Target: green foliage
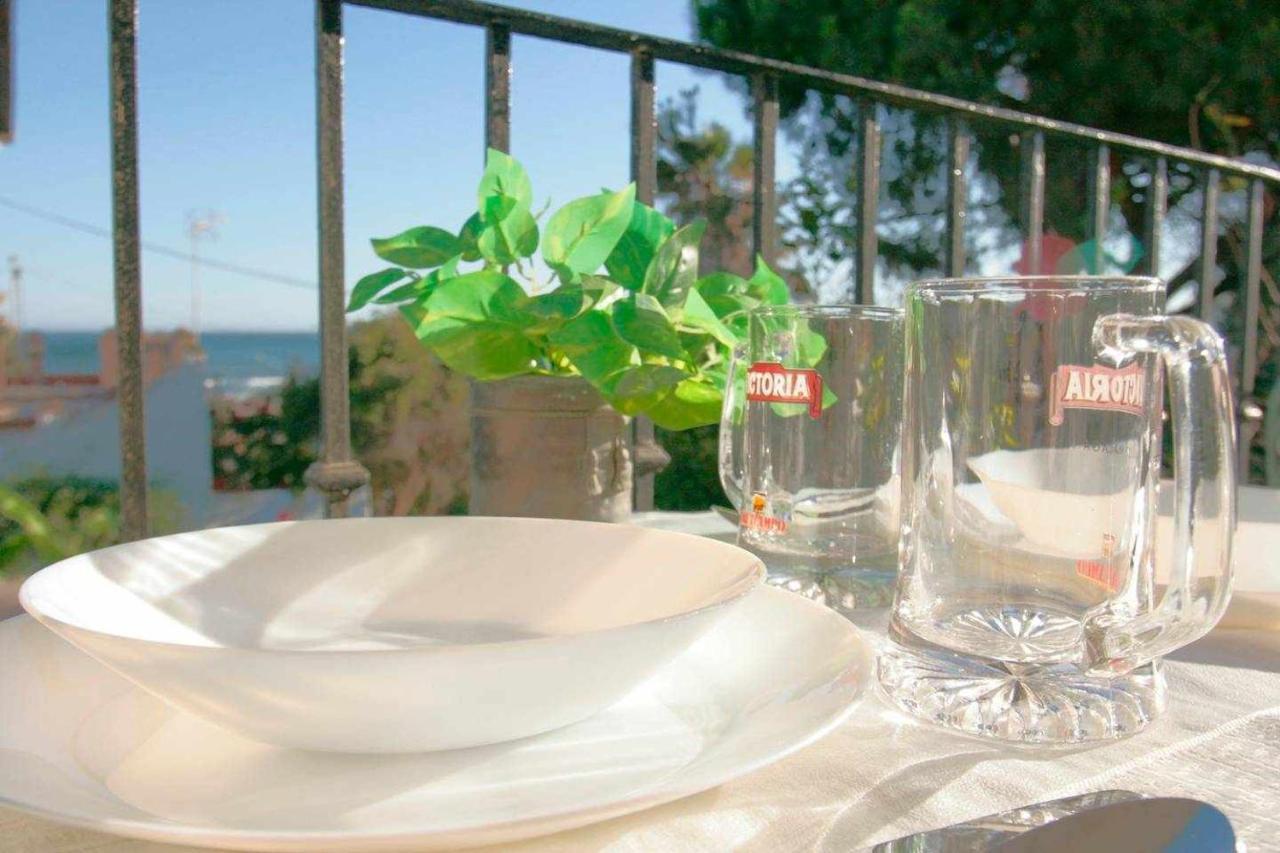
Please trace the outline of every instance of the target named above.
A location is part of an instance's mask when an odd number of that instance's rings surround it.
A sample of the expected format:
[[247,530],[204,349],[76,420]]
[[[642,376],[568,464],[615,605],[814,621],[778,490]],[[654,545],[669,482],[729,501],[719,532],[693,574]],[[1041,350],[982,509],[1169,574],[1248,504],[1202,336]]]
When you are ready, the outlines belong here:
[[679,432],[657,430],[657,438],[672,458],[670,465],[655,476],[655,508],[662,510],[685,511],[701,511],[715,505],[728,506],[729,502],[719,482],[718,465],[718,430],[716,426],[705,426]]
[[[531,207],[534,192],[525,170],[513,157],[491,149],[477,192],[477,211],[456,235],[431,226],[419,226],[374,244],[374,253],[396,265],[361,278],[351,294],[349,311],[371,304],[396,304],[422,344],[451,369],[481,381],[527,374],[584,376],[619,412],[646,415],[667,429],[683,429],[717,422],[723,389],[723,362],[737,339],[743,313],[762,301],[786,300],[786,284],[761,262],[750,282],[735,277],[714,279],[701,294],[698,251],[706,226],[698,220],[679,229],[663,214],[635,200],[634,185],[573,200],[551,215],[541,233]],[[533,255],[539,249],[554,281],[541,287],[533,272]],[[480,268],[459,272],[459,263],[478,263]]]
[[[371,472],[374,509],[378,515],[431,514],[466,511],[467,382],[449,371],[421,345],[410,327],[393,315],[349,326],[349,377],[352,444],[356,455]],[[252,414],[226,407],[214,407],[214,487],[227,491],[278,488],[303,489],[303,473],[316,459],[319,436],[320,389],[318,379],[289,377],[277,406],[265,402]]]
[[[70,476],[66,477],[36,477],[0,486],[0,574],[24,574],[62,559],[119,542],[121,520],[118,487],[114,481]],[[149,497],[150,527],[158,535],[181,528],[182,510],[176,499],[163,489],[152,489]]]
[[[1280,159],[1280,63],[1280,21],[1270,0],[1209,4],[1158,0],[971,3],[966,0],[691,0],[700,39],[714,45],[1228,155]],[[858,104],[849,98],[813,93],[784,79],[780,93],[782,113],[806,150],[798,177],[784,189],[784,240],[805,247],[815,280],[857,253],[853,224],[847,215],[859,191],[850,166],[858,141]],[[938,267],[945,186],[946,123],[938,116],[882,109],[884,187],[880,215],[881,258],[898,279]],[[977,169],[969,220],[970,256],[1002,252],[1018,241],[1022,135],[974,124]],[[1120,270],[1088,241],[1086,151],[1049,138],[1050,162],[1045,189],[1045,230],[1083,244],[1066,258],[1066,271]],[[1152,163],[1112,150],[1112,199],[1130,233],[1139,234]],[[1190,232],[1198,207],[1193,198],[1182,213],[1177,203],[1197,186],[1198,175],[1176,166],[1170,172],[1169,226]],[[1228,274],[1219,291],[1238,287],[1236,245],[1220,245],[1217,255]],[[1239,244],[1239,222],[1223,229],[1223,244]],[[1171,282],[1171,290],[1196,275],[1190,262]],[[1240,182],[1226,181],[1223,192],[1242,191]]]

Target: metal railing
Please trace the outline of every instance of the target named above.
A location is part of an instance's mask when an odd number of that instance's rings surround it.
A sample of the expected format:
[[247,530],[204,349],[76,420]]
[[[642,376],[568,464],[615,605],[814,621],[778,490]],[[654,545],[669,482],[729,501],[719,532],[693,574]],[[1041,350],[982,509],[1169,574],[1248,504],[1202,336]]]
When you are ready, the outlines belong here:
[[11,140],[13,132],[13,79],[14,71],[12,27],[12,8],[10,0],[0,0],[0,144],[5,144]]
[[[1213,282],[1216,266],[1219,184],[1225,175],[1249,181],[1244,272],[1245,337],[1238,378],[1244,412],[1241,460],[1260,424],[1262,408],[1253,398],[1257,378],[1264,184],[1280,187],[1280,170],[1194,150],[844,74],[470,0],[344,0],[347,4],[480,27],[485,30],[485,145],[508,150],[513,36],[528,36],[630,55],[631,171],[639,200],[652,204],[656,190],[655,60],[748,77],[754,102],[753,249],[770,261],[776,260],[778,245],[775,175],[779,81],[858,99],[860,140],[855,167],[859,194],[856,239],[855,293],[860,301],[872,301],[878,246],[880,128],[877,107],[882,104],[947,117],[949,125],[944,236],[940,262],[946,274],[961,275],[965,264],[965,216],[972,128],[983,122],[1025,134],[1021,203],[1027,267],[1039,270],[1043,247],[1047,135],[1088,144],[1090,238],[1103,238],[1109,213],[1112,151],[1125,152],[1153,159],[1152,180],[1145,199],[1143,271],[1158,270],[1171,162],[1198,168],[1204,190],[1200,282]],[[367,472],[351,457],[343,271],[342,0],[316,0],[317,135],[322,417],[322,457],[308,473],[308,480],[328,497],[330,515],[345,515],[350,492],[369,480]],[[135,30],[137,0],[111,0],[112,139],[117,323],[119,329],[124,509],[128,534],[139,535],[145,528],[145,469],[143,454],[138,258]],[[637,452],[653,453],[652,426],[641,423],[636,431]],[[637,487],[637,508],[652,506],[652,480]],[[1207,316],[1212,304],[1212,287],[1201,287],[1200,311]]]

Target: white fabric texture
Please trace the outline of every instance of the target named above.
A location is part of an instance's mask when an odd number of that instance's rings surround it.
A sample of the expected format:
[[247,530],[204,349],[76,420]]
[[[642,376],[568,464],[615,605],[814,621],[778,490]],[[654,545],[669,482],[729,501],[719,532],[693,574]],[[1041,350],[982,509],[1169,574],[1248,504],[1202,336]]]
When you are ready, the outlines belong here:
[[[1048,799],[1107,788],[1121,788],[1146,794],[1190,796],[1211,802],[1226,812],[1250,851],[1280,850],[1280,632],[1222,628],[1166,660],[1171,702],[1164,716],[1146,731],[1130,739],[1086,750],[1025,752],[924,727],[892,711],[870,690],[848,722],[812,747],[735,782],[668,805],[580,829],[500,848],[514,853],[670,851],[850,851],[896,837]],[[69,853],[73,851],[189,851],[193,848],[134,841],[60,826],[0,809],[0,853]],[[711,513],[691,515],[649,514],[638,522],[704,534],[724,534],[729,526]]]

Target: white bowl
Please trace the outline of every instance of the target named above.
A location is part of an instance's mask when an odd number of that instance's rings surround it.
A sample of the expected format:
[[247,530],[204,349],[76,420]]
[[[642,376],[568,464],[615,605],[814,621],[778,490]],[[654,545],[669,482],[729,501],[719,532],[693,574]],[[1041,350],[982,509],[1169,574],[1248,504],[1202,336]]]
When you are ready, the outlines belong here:
[[353,752],[412,752],[480,745],[536,734],[582,720],[612,703],[694,640],[764,578],[764,564],[736,546],[677,533],[619,525],[528,519],[447,517],[292,522],[217,529],[142,540],[70,558],[36,573],[20,589],[21,603],[34,617],[93,657],[175,706],[254,739],[286,747]]
[[1106,537],[1128,528],[1135,500],[1132,484],[1138,479],[1132,468],[1120,454],[1087,447],[1039,448],[1019,451],[997,450],[967,460],[969,468],[977,474],[999,513],[1014,523],[1023,537],[1043,552],[1077,559],[1094,559],[1103,556]]

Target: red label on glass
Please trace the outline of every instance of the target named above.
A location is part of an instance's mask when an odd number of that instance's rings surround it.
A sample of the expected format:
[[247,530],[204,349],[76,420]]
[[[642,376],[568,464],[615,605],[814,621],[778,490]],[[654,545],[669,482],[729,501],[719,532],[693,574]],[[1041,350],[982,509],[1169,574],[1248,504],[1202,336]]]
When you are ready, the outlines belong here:
[[807,405],[810,418],[820,418],[822,410],[822,378],[816,370],[785,368],[781,364],[770,362],[757,362],[748,370],[746,394],[748,401],[765,402],[793,403]]
[[1049,421],[1057,426],[1063,423],[1065,410],[1071,408],[1117,411],[1141,415],[1145,406],[1144,376],[1140,366],[1135,364],[1124,368],[1111,368],[1103,366],[1059,365],[1050,380],[1051,411]]

